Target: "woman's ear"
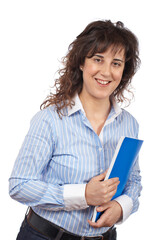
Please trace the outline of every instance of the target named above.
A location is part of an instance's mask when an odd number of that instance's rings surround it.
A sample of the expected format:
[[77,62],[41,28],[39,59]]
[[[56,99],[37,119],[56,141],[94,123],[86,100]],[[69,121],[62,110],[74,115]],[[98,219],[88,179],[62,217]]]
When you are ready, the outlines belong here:
[[83,71],[83,67],[84,66],[80,65],[80,70]]

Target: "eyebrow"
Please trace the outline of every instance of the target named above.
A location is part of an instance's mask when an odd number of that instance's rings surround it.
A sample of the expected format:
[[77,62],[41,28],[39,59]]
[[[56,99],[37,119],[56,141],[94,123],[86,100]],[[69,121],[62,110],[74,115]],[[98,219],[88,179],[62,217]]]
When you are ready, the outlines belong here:
[[124,61],[120,59],[114,59],[115,61],[119,61],[123,63]]
[[[104,56],[97,54],[93,55],[96,56],[102,59],[104,59]],[[124,61],[120,59],[115,58],[112,60],[122,62],[123,64]]]
[[95,54],[94,56],[101,58],[105,58],[101,55]]

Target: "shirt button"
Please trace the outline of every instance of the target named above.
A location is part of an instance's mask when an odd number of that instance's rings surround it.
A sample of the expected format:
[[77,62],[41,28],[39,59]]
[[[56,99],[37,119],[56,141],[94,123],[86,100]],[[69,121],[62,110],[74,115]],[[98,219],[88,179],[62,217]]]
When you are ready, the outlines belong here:
[[102,174],[103,170],[103,169],[101,169],[100,171]]
[[99,147],[99,151],[102,151],[102,147]]

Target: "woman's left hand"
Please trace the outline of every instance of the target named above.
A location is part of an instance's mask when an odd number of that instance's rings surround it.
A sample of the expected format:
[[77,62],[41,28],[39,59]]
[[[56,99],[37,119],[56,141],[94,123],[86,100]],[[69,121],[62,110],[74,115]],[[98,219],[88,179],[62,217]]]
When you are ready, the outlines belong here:
[[88,220],[88,222],[91,226],[95,228],[106,227],[110,227],[114,225],[116,223],[122,219],[123,211],[122,213],[122,208],[119,203],[114,200],[111,201],[99,207],[97,207],[97,211],[101,212],[105,211],[104,212],[101,216],[97,222],[93,222],[90,220]]

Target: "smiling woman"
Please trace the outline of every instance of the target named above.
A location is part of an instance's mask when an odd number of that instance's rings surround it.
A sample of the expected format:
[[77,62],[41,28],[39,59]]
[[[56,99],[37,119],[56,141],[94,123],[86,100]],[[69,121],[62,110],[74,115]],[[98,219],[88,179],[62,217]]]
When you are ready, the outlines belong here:
[[[132,78],[136,72],[139,67],[140,63],[138,45],[138,41],[135,35],[131,31],[124,27],[123,23],[119,21],[115,25],[110,21],[95,21],[97,22],[90,23],[78,37],[70,44],[68,53],[63,59],[64,69],[59,70],[60,78],[55,81],[55,86],[57,86],[57,90],[56,94],[51,94],[41,106],[42,107],[46,107],[53,104],[56,104],[59,115],[62,114],[61,110],[65,106],[71,106],[74,104],[72,99],[76,92],[80,93],[82,89],[83,83],[83,79],[81,69],[85,62],[86,58],[91,58],[96,55],[105,52],[109,49],[110,54],[114,56],[114,60],[113,65],[119,65],[120,61],[117,61],[116,54],[120,54],[124,64],[121,63],[124,67],[122,77],[120,83],[113,93],[118,102],[123,102],[125,99],[123,93],[127,88],[131,82]],[[94,60],[100,62],[102,59],[102,55],[99,57]]]
[[[15,163],[10,179],[10,196],[21,203],[28,205],[30,210],[26,215],[16,240],[45,239],[54,239],[58,240],[73,239],[93,239],[116,240],[116,233],[115,224],[125,221],[128,217],[138,209],[139,203],[138,197],[141,191],[141,180],[138,159],[136,159],[130,173],[128,181],[121,196],[111,201],[116,192],[119,181],[118,177],[103,181],[120,137],[125,136],[138,138],[138,124],[132,115],[118,106],[117,101],[124,101],[124,92],[128,86],[139,65],[138,48],[138,41],[132,32],[125,28],[121,22],[113,23],[109,21],[97,21],[89,24],[84,30],[71,44],[68,52],[63,60],[64,68],[59,71],[60,77],[55,81],[56,94],[50,94],[41,106],[41,110],[32,119],[30,128],[26,136]],[[95,206],[100,206],[99,210],[104,212],[96,224],[90,221]]]

